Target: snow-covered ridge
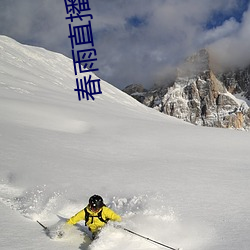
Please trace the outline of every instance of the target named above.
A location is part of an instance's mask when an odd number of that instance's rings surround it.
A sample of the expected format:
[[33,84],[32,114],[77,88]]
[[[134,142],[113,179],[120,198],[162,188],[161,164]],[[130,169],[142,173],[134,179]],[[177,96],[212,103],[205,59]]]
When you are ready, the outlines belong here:
[[[77,93],[73,91],[76,88],[75,81],[76,76],[74,74],[72,60],[58,53],[52,52],[38,47],[23,45],[8,37],[4,36],[0,36],[0,67],[1,77],[0,84],[4,87],[19,93],[30,94],[34,95],[36,91],[39,92],[39,96],[42,96],[45,90],[50,91],[53,85],[57,86],[56,90],[64,93],[71,89],[73,98],[77,100]],[[138,103],[108,83],[102,80],[101,83],[102,95],[97,96],[97,99],[104,99],[113,102],[118,102],[130,106],[140,106]],[[93,80],[98,77],[91,72],[86,74],[80,74],[80,77],[91,75]],[[15,79],[19,80],[16,83]]]
[[[146,109],[133,99],[103,80],[101,80],[101,87],[103,94],[97,96],[94,105],[92,101],[83,100],[77,103],[78,98],[77,93],[73,90],[76,88],[75,83],[76,76],[74,75],[72,60],[60,54],[56,53],[37,47],[23,45],[10,38],[4,36],[0,36],[0,70],[1,76],[0,80],[1,96],[2,101],[1,108],[3,111],[8,108],[9,112],[5,114],[2,118],[8,120],[13,119],[19,122],[20,124],[53,130],[76,133],[80,133],[89,129],[90,125],[83,119],[71,119],[73,111],[68,109],[68,105],[74,103],[87,107],[95,105],[100,105],[103,100],[109,102],[111,106],[120,105],[133,110],[135,106],[144,110]],[[60,100],[65,109],[63,113],[55,106],[48,105],[46,99],[49,98],[51,102]],[[98,77],[92,73],[89,73],[93,79]],[[22,115],[18,110],[22,106]],[[29,105],[33,101],[33,106]]]

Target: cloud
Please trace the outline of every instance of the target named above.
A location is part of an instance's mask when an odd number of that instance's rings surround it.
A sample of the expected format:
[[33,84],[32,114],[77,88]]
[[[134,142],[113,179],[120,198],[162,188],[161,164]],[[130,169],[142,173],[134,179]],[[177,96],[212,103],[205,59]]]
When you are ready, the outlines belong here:
[[[210,44],[210,50],[213,54],[217,62],[227,67],[236,67],[234,66],[242,67],[246,66],[250,64],[250,53],[249,55],[250,47],[250,8],[244,14],[241,23],[238,23],[238,27],[224,37],[220,39],[215,40],[214,42]],[[226,28],[226,24],[220,29]]]
[[[93,14],[92,25],[94,37],[94,46],[97,51],[97,57],[98,75],[121,89],[131,83],[141,83],[148,87],[157,82],[167,80],[169,72],[182,60],[199,49],[211,45],[215,54],[228,60],[225,48],[235,48],[239,43],[242,47],[241,54],[248,54],[249,28],[249,22],[248,11],[240,22],[233,14],[242,7],[237,0],[199,0],[153,0],[135,0],[131,1],[119,0],[90,0],[91,13]],[[66,13],[63,1],[59,0],[1,0],[0,17],[0,33],[8,35],[22,42],[41,46],[70,56],[71,52],[68,25],[65,19]],[[218,23],[217,17],[222,16],[223,22]],[[208,25],[213,23],[213,28],[208,29]]]
[[204,33],[201,37],[200,42],[202,44],[210,44],[217,41],[236,33],[239,30],[240,26],[240,25],[233,17],[228,20],[224,21],[224,23],[220,26],[216,26],[218,27],[208,30],[204,31]]
[[68,35],[67,25],[64,23],[65,13],[65,9],[61,0],[45,0],[41,1],[37,0],[24,0],[20,1],[16,0],[1,0],[0,5],[0,33],[11,37],[23,43],[40,46],[53,50],[62,52],[67,46],[65,42]]
[[[133,4],[124,4],[124,1],[113,2],[112,7],[108,5],[102,7],[102,13],[98,18],[109,21],[100,26],[96,33],[99,34],[96,44],[100,55],[100,69],[106,67],[102,65],[102,61],[109,65],[108,75],[113,75],[113,81],[121,86],[134,82],[143,84],[149,86],[156,82],[161,81],[168,77],[168,72],[182,60],[197,50],[217,41],[240,29],[240,24],[233,18],[224,21],[223,25],[218,26],[212,30],[207,30],[206,25],[214,15],[212,13],[220,13],[226,16],[230,16],[237,7],[237,1],[217,1],[213,0],[209,1],[198,1],[194,0],[180,1],[152,1],[144,0],[142,5],[142,1],[134,1]],[[136,25],[126,20],[135,20],[141,25]],[[105,54],[101,51],[109,51]],[[101,1],[94,1],[97,4]],[[113,16],[110,14],[114,12]]]

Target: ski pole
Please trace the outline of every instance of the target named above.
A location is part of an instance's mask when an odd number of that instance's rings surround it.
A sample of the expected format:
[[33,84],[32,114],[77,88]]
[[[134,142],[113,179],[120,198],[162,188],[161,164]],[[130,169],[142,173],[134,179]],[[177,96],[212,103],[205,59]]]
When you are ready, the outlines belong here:
[[173,250],[181,250],[178,248],[174,248],[166,245],[162,243],[156,241],[144,236],[130,230],[125,228],[121,228],[124,230],[130,233],[145,239],[152,242],[167,248]]
[[48,228],[42,224],[42,223],[37,220],[37,223],[43,227],[45,229],[43,230],[48,230]]

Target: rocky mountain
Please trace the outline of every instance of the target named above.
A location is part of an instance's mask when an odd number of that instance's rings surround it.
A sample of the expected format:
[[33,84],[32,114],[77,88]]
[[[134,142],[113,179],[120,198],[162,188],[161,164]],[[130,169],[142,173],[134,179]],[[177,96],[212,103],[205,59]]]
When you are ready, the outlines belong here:
[[240,94],[248,100],[250,100],[250,64],[249,66],[243,69],[241,69],[227,70],[226,72],[217,74],[218,75],[218,79],[224,83],[228,91],[233,94]]
[[216,72],[212,68],[209,52],[204,49],[186,59],[184,63],[178,68],[175,81],[170,85],[155,86],[149,90],[145,90],[142,85],[130,85],[123,90],[142,103],[148,106],[156,109],[168,115],[174,116],[194,124],[213,127],[244,129],[250,129],[250,109],[247,103],[250,103],[250,66],[244,69],[231,70],[222,72]]

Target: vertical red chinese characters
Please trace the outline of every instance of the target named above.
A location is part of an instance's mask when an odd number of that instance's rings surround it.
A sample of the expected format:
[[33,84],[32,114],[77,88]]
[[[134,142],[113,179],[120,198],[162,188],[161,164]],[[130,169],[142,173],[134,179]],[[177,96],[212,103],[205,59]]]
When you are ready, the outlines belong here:
[[[75,75],[77,76],[76,80],[76,84],[77,88],[73,90],[78,93],[78,97],[79,101],[86,97],[87,100],[91,99],[94,100],[94,95],[102,94],[100,84],[100,79],[91,79],[92,75],[89,75],[88,80],[85,74],[82,78],[78,77],[82,73],[91,72],[100,70],[93,65],[97,60],[97,53],[94,48],[94,44],[91,21],[94,17],[90,14],[86,14],[86,12],[91,10],[89,6],[89,0],[64,0],[67,15],[66,19],[70,21],[68,25],[69,29],[69,34],[68,38],[70,38],[71,42],[73,64],[74,70]],[[75,19],[79,20],[83,23],[80,25],[75,25],[74,22]],[[80,49],[76,49],[83,45],[85,46],[89,46],[92,48]]]

